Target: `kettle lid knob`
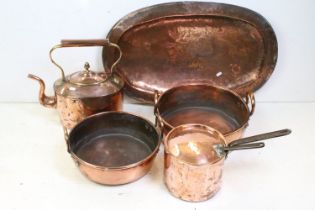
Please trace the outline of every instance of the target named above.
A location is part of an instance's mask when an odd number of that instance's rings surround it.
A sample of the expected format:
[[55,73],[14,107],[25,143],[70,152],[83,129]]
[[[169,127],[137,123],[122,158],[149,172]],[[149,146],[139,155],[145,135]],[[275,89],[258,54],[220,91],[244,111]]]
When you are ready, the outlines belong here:
[[90,70],[89,71],[90,65],[88,62],[85,62],[84,67],[85,71],[89,72]]

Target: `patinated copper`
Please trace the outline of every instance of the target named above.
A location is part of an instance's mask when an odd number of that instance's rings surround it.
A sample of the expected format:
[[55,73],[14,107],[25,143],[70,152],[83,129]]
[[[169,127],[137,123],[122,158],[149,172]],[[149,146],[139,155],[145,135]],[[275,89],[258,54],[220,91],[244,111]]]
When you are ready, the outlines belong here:
[[[168,133],[164,139],[165,156],[164,169],[164,177],[165,183],[169,191],[174,196],[187,201],[203,201],[212,197],[220,189],[223,171],[224,160],[230,151],[252,149],[261,148],[265,146],[264,142],[254,143],[254,142],[287,135],[291,133],[291,130],[285,129],[253,136],[237,140],[229,144],[221,133],[215,129],[202,124],[184,124],[174,128]],[[177,147],[172,147],[172,144],[177,145]],[[180,145],[185,145],[184,147]]]
[[189,133],[204,133],[213,139],[213,144],[220,144],[227,145],[224,136],[219,132],[207,126],[198,124],[185,124],[172,129],[164,139],[165,152],[164,159],[165,157],[164,168],[164,180],[167,187],[171,194],[183,200],[196,202],[206,200],[214,196],[221,186],[223,167],[225,156],[219,157],[214,159],[215,161],[207,163],[201,164],[191,162],[187,162],[173,155],[170,151],[168,146],[170,141],[175,137]]
[[122,110],[123,93],[122,93],[124,82],[118,75],[112,72],[113,69],[119,61],[121,57],[121,53],[118,59],[110,68],[110,72],[95,72],[90,70],[88,62],[84,65],[84,70],[76,72],[66,76],[62,67],[55,62],[52,57],[52,53],[55,49],[67,47],[101,46],[108,46],[113,47],[120,51],[120,48],[115,44],[111,43],[107,40],[63,40],[60,44],[53,47],[50,52],[50,56],[51,62],[57,66],[61,73],[61,78],[54,83],[55,96],[45,96],[45,85],[43,80],[36,76],[31,74],[27,77],[38,81],[40,85],[39,100],[41,104],[47,107],[57,108],[67,138],[68,132],[79,122],[88,116],[103,111],[118,110]]
[[194,123],[207,125],[216,129],[224,135],[228,143],[241,137],[255,108],[255,100],[253,94],[248,94],[244,99],[237,94],[230,90],[212,86],[208,84],[202,84],[198,83],[194,84],[182,85],[169,89],[159,96],[156,92],[155,107],[154,111],[156,116],[156,125],[161,128],[165,136],[172,128],[183,124]]
[[100,184],[111,185],[117,185],[124,184],[135,181],[145,175],[150,169],[154,159],[159,149],[160,143],[160,136],[154,125],[145,119],[135,115],[124,112],[105,112],[96,114],[88,117],[75,126],[70,133],[68,142],[69,146],[69,151],[73,159],[78,166],[81,172],[89,179]]
[[[184,83],[197,82],[202,82],[230,89],[243,96],[259,88],[267,81],[274,69],[277,58],[277,42],[275,34],[271,26],[264,17],[251,10],[233,5],[205,2],[179,2],[156,5],[138,10],[127,15],[117,22],[110,31],[107,37],[110,41],[119,45],[124,55],[116,70],[124,79],[126,83],[126,94],[142,102],[152,103],[154,98],[154,91],[163,92],[170,88]],[[105,66],[110,66],[117,55],[111,50],[103,49],[103,62]]]

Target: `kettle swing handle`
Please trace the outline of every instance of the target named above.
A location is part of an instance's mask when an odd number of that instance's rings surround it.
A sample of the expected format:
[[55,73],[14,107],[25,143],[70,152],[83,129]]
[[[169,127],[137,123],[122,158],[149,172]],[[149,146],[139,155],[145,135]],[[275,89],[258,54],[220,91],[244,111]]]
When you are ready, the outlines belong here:
[[60,48],[73,47],[84,47],[103,46],[107,46],[116,48],[119,52],[119,56],[117,60],[111,65],[110,69],[110,73],[114,72],[113,71],[113,70],[120,61],[122,57],[122,52],[120,48],[117,44],[111,42],[107,39],[91,39],[89,40],[61,40],[61,43],[57,45],[54,46],[49,52],[49,56],[50,60],[54,65],[58,67],[58,68],[61,72],[62,78],[62,80],[65,80],[65,74],[63,69],[60,65],[56,63],[52,56],[53,51]]

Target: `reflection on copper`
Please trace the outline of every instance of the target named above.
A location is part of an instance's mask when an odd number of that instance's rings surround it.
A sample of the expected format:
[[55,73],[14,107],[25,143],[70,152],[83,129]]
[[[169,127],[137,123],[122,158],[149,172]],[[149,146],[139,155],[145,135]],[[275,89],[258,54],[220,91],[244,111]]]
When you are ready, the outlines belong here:
[[[79,122],[86,118],[86,117],[99,112],[115,110],[117,111],[122,109],[123,93],[122,94],[124,83],[116,74],[112,74],[113,69],[119,61],[121,57],[121,52],[119,47],[115,44],[111,43],[107,40],[62,40],[60,44],[54,46],[50,51],[50,56],[51,62],[61,71],[61,78],[55,81],[54,86],[55,96],[45,96],[45,84],[43,80],[35,75],[29,74],[28,77],[39,82],[40,85],[39,98],[40,103],[44,106],[52,108],[57,108],[65,134],[65,138],[67,138],[69,131]],[[89,69],[89,64],[85,62],[84,70],[76,72],[66,76],[62,67],[53,60],[52,53],[55,49],[69,47],[105,46],[115,47],[120,53],[119,57],[110,68],[110,73],[102,72],[94,72]]]
[[253,94],[249,94],[244,98],[241,97],[233,91],[202,83],[191,83],[193,84],[182,85],[172,88],[160,95],[161,94],[156,93],[155,106],[154,110],[156,117],[156,124],[162,131],[165,136],[174,127],[188,123],[195,123],[207,125],[216,129],[222,133],[223,133],[228,143],[241,137],[248,123],[250,117],[253,113],[255,108],[255,99]]
[[214,195],[220,189],[224,157],[218,156],[213,147],[214,144],[219,144],[226,145],[223,135],[211,128],[204,125],[196,124],[185,124],[172,129],[164,139],[165,153],[164,178],[167,188],[174,196],[187,201],[194,201],[194,202],[207,200]]
[[[120,46],[124,55],[116,70],[127,82],[126,87],[126,93],[139,101],[147,103],[153,103],[155,91],[163,92],[173,87],[184,83],[203,82],[213,85],[231,89],[243,96],[259,88],[268,80],[274,69],[277,59],[277,42],[275,34],[271,26],[265,18],[255,12],[248,9],[232,5],[207,2],[178,2],[174,3],[161,4],[141,9],[125,16],[111,29],[107,37],[113,42]],[[116,57],[116,53],[112,50],[103,49],[103,64],[108,67]]]
[[124,112],[110,111],[100,113],[87,117],[73,128],[69,136],[69,152],[82,173],[89,179],[94,182],[106,185],[117,185],[126,184],[137,180],[146,175],[151,168],[155,157],[158,152],[161,140],[159,134],[153,124],[141,117]]

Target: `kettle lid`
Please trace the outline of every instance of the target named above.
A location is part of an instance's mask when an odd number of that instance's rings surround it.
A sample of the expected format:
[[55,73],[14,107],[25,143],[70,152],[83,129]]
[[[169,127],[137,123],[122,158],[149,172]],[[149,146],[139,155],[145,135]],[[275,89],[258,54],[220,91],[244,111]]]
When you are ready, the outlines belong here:
[[101,76],[101,75],[90,70],[90,66],[88,62],[86,62],[84,66],[84,70],[80,71],[74,73],[69,76],[69,82],[80,86],[95,85],[99,84],[105,81],[107,79]]
[[66,76],[65,78],[61,78],[55,82],[54,87],[56,93],[65,97],[78,98],[100,97],[110,95],[116,93],[122,89],[124,85],[123,80],[117,75],[104,72],[96,72],[89,70],[90,65],[86,62],[84,66],[85,69]]

